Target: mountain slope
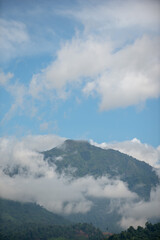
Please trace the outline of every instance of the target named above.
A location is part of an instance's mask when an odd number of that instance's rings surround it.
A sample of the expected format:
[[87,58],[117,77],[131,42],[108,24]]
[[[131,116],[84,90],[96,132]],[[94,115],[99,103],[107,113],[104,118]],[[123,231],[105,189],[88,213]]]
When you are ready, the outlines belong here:
[[0,222],[1,228],[4,226],[8,226],[9,228],[12,226],[19,226],[27,224],[31,224],[58,225],[64,225],[69,223],[69,221],[58,215],[50,212],[38,205],[33,203],[22,203],[10,200],[2,199],[0,199]]
[[[31,166],[35,166],[30,164],[28,168],[23,164],[17,165],[17,162],[10,168],[6,165],[2,170],[4,175],[11,181],[17,179],[27,182],[28,188],[28,181],[35,187],[29,186],[32,199],[41,203],[41,196],[43,199],[43,194],[47,194],[46,199],[50,198],[50,201],[55,208],[57,203],[61,204],[60,212],[67,220],[75,222],[85,222],[94,224],[97,227],[104,231],[121,232],[122,220],[128,221],[133,215],[133,221],[141,221],[141,215],[145,222],[152,220],[159,221],[158,211],[154,208],[154,213],[150,214],[153,208],[153,204],[158,203],[159,195],[159,188],[156,188],[160,181],[153,168],[144,162],[138,160],[127,155],[111,149],[105,150],[94,146],[85,141],[80,141],[66,140],[62,145],[40,154],[38,152],[38,160],[33,158],[31,162],[35,161],[36,166],[33,172]],[[20,226],[21,222],[27,224],[65,224],[64,220],[40,207],[35,204],[28,205],[1,200],[0,202],[1,212],[0,219],[3,226],[11,226],[16,225]],[[148,207],[151,208],[149,215],[145,215]],[[133,212],[136,206],[139,208],[135,215]],[[37,196],[37,190],[40,187],[41,194]],[[151,189],[154,191],[150,199]],[[47,206],[45,201],[43,207]],[[129,208],[134,209],[131,212]],[[20,186],[15,184],[14,186]],[[24,186],[24,192],[26,191]]]
[[47,160],[50,165],[55,164],[57,168],[57,172],[60,174],[63,172],[70,174],[70,169],[75,169],[71,173],[73,177],[82,177],[88,175],[94,176],[95,178],[107,175],[112,178],[118,177],[123,181],[127,183],[130,190],[138,194],[141,198],[145,199],[149,199],[151,188],[155,186],[159,183],[159,179],[151,166],[130,156],[111,149],[105,150],[94,146],[84,141],[80,141],[66,140],[62,145],[52,149],[48,151],[43,152],[45,160]]

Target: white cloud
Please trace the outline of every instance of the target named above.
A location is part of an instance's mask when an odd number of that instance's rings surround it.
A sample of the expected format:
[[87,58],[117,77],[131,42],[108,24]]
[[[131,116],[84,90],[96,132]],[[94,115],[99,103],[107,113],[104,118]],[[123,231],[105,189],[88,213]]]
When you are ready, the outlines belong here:
[[129,141],[120,142],[106,143],[105,142],[100,144],[98,144],[91,140],[90,143],[98,147],[100,147],[104,149],[109,149],[109,148],[120,151],[121,152],[129,155],[141,161],[143,161],[149,164],[153,167],[158,168],[160,168],[160,146],[159,146],[156,148],[155,148],[150,145],[143,143],[141,143],[139,139],[134,138],[133,140]]
[[159,206],[160,200],[160,186],[157,187],[157,188],[151,191],[150,200],[146,202],[142,201],[136,202],[132,202],[125,204],[124,205],[124,206],[120,208],[120,212],[123,217],[122,218],[120,222],[120,224],[123,228],[127,228],[132,225],[134,227],[141,226],[145,226],[145,224],[148,220],[149,219],[155,218],[159,219],[160,217],[160,210]]
[[[88,182],[84,181],[84,186],[87,186],[87,195],[94,197],[102,198],[115,199],[132,199],[137,198],[137,196],[136,194],[129,191],[128,188],[127,184],[120,180],[116,179],[110,179],[105,176],[97,179],[96,180],[91,177],[88,177]],[[84,188],[85,190],[85,187]]]
[[105,72],[103,72],[99,78],[94,80],[92,84],[90,83],[86,85],[83,91],[89,95],[94,91],[98,93],[101,97],[100,110],[107,110],[120,107],[125,107],[145,102],[149,98],[155,98],[159,97],[160,93],[160,84],[159,80],[160,72],[160,65],[159,60],[160,54],[159,39],[151,39],[145,36],[137,40],[131,45],[126,46],[122,49],[114,54],[110,55],[110,64]]
[[39,74],[33,76],[30,85],[30,92],[33,97],[38,97],[39,93],[44,91],[56,89],[58,93],[58,97],[65,98],[66,96],[63,90],[64,90],[67,84],[79,82],[83,80],[83,77],[87,78],[91,78],[96,77],[99,73],[105,69],[107,64],[108,64],[111,48],[109,43],[104,41],[99,41],[91,38],[83,39],[77,37],[73,38],[71,42],[66,42],[57,53],[57,59],[53,62],[45,69]]
[[87,96],[95,94],[100,96],[101,100],[100,107],[101,110],[107,110],[122,107],[127,107],[131,105],[143,104],[148,98],[158,98],[160,94],[160,84],[159,80],[160,72],[160,66],[159,59],[160,55],[159,38],[151,38],[147,36],[144,36],[131,44],[125,46],[117,52],[113,52],[113,46],[106,40],[95,39],[91,37],[86,39],[75,37],[71,42],[67,42],[57,53],[57,59],[53,62],[45,69],[41,73],[34,75],[30,83],[30,93],[33,97],[38,98],[42,95],[48,92],[55,92],[59,98],[66,99],[67,97],[67,93],[66,89],[72,91],[74,87],[80,88],[82,83],[84,84],[83,93],[87,95]]
[[[91,210],[93,205],[92,198],[106,198],[106,204],[110,204],[109,206],[110,212],[117,211],[120,215],[122,217],[119,223],[124,229],[131,225],[135,227],[139,225],[143,226],[148,219],[155,218],[159,218],[160,214],[159,210],[160,192],[160,188],[158,185],[156,189],[152,189],[149,201],[140,200],[134,192],[129,191],[127,184],[118,179],[113,179],[103,176],[95,179],[91,176],[87,176],[75,179],[68,177],[64,174],[58,175],[55,170],[55,166],[49,166],[48,163],[43,160],[43,155],[37,152],[46,150],[61,144],[66,139],[52,135],[45,135],[31,136],[31,135],[20,140],[13,138],[0,138],[0,155],[3,156],[0,160],[0,175],[1,179],[0,184],[0,197],[25,202],[35,202],[49,210],[58,213],[70,214],[71,213],[85,213]],[[10,171],[17,168],[15,167],[19,167],[19,173],[13,177],[6,174],[7,167]],[[130,142],[136,144],[142,144],[139,140],[135,139]],[[126,144],[130,147],[130,143]],[[146,153],[150,155],[150,151]],[[109,198],[110,203],[107,202]]]
[[[102,31],[105,32],[111,29],[116,29],[121,28],[119,29],[135,27],[141,28],[145,30],[150,29],[158,31],[159,29],[160,16],[159,15],[160,8],[160,4],[158,0],[152,0],[154,1],[146,0],[139,1],[137,0],[134,1],[130,0],[126,0],[120,1],[115,0],[111,1],[90,1],[84,4],[81,4],[78,10],[74,9],[74,11],[67,11],[66,14],[73,16],[81,22],[83,23],[86,32]],[[135,15],[136,12],[136,17]]]
[[2,123],[7,120],[9,120],[16,111],[16,110],[20,108],[23,109],[24,107],[24,101],[25,97],[27,94],[28,89],[22,84],[17,81],[18,82],[14,82],[13,78],[14,76],[13,74],[9,72],[10,73],[5,73],[1,71],[0,74],[0,84],[13,98],[13,100],[10,108],[7,113],[6,113],[1,121],[1,123]]
[[20,54],[23,48],[24,49],[25,48],[25,44],[29,42],[30,40],[29,35],[27,31],[26,26],[24,23],[18,21],[10,20],[0,19],[0,33],[1,31],[0,38],[0,45],[1,57],[1,61],[7,60]]
[[[54,11],[60,18],[62,14],[74,18],[84,25],[85,30],[80,32],[64,43],[57,52],[57,58],[38,73],[34,74],[29,85],[29,94],[34,98],[40,98],[44,95],[46,99],[56,96],[62,99],[66,99],[74,87],[81,88],[83,87],[83,91],[87,96],[96,94],[101,98],[100,109],[105,110],[122,107],[126,107],[143,103],[150,98],[157,98],[160,94],[160,86],[159,79],[160,73],[159,58],[160,46],[159,48],[158,28],[160,20],[159,13],[160,6],[159,1],[124,1],[120,3],[117,1],[98,1],[100,2],[90,1],[87,3],[77,3],[76,8],[69,11]],[[49,44],[49,39],[54,40],[53,35],[50,39],[46,30],[46,40],[44,36],[41,43],[36,39],[40,38],[37,24],[35,24],[33,29],[28,33],[27,28],[29,23],[1,19],[2,37],[2,51],[5,56],[18,54],[17,48],[22,55],[25,51],[31,53],[36,52],[46,51],[51,42]],[[38,7],[34,6],[33,13],[36,9],[38,10],[36,14],[49,11],[49,18],[53,17],[46,4],[46,8]],[[12,106],[11,113],[16,107]],[[35,34],[32,33],[35,28]],[[122,36],[123,40],[119,40]]]
[[[73,37],[71,41],[62,46],[57,55],[57,59],[38,75],[33,77],[31,82],[30,89],[32,96],[36,96],[44,89],[55,89],[57,91],[64,90],[68,83],[84,81],[85,85],[82,91],[87,95],[97,94],[101,97],[100,110],[107,110],[122,107],[126,107],[144,103],[147,99],[160,97],[160,84],[159,80],[160,74],[160,65],[159,61],[160,55],[159,39],[157,33],[159,28],[160,18],[159,14],[160,6],[159,1],[150,1],[122,1],[121,3],[118,1],[107,2],[103,1],[98,2],[90,1],[87,3],[81,3],[77,9],[64,11],[60,11],[60,13],[77,19],[84,25],[85,30],[80,37]],[[60,97],[67,97],[63,91],[61,91]],[[123,36],[123,41],[116,41]],[[133,36],[130,38],[131,32]]]

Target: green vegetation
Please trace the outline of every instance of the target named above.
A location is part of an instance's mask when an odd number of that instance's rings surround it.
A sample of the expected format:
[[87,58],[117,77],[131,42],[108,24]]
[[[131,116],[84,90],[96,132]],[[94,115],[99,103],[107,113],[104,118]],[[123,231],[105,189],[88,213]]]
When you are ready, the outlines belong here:
[[82,224],[78,223],[80,224],[76,224],[67,226],[49,225],[48,226],[37,224],[39,225],[31,224],[27,224],[19,226],[13,226],[11,230],[9,229],[1,229],[1,226],[0,229],[0,239],[3,240],[38,240],[36,239],[43,240],[101,240],[105,239],[101,231],[93,226],[94,225],[84,223]]
[[[127,182],[130,190],[137,193],[142,199],[148,200],[150,195],[151,188],[155,186],[160,182],[157,176],[152,167],[144,162],[138,160],[127,155],[111,149],[105,150],[94,146],[84,141],[80,141],[66,140],[62,146],[54,148],[50,150],[43,153],[46,160],[52,165],[53,163],[56,164],[58,173],[60,174],[63,172],[70,174],[74,177],[82,177],[87,175],[91,175],[97,178],[107,174],[108,176],[112,177],[120,177],[122,181]],[[70,171],[70,168],[76,170],[74,171]],[[62,160],[57,160],[60,156]]]
[[8,228],[12,228],[12,226],[19,226],[27,224],[31,224],[56,225],[64,225],[69,224],[69,221],[58,215],[50,212],[38,205],[34,203],[22,203],[14,201],[4,199],[0,199],[0,222],[1,228],[8,226]]
[[[137,193],[142,200],[148,201],[150,197],[151,188],[155,187],[159,182],[158,177],[151,166],[130,156],[111,149],[105,150],[94,146],[85,141],[79,141],[67,140],[60,146],[52,149],[48,151],[43,152],[45,160],[52,166],[54,163],[57,167],[57,172],[60,174],[64,172],[72,177],[77,178],[86,176],[90,175],[96,178],[107,175],[111,178],[119,178],[123,181],[127,183],[130,191]],[[107,227],[110,232],[119,232],[122,230],[118,223],[122,217],[118,213],[117,209],[114,209],[111,213],[110,208],[110,200],[101,198],[89,198],[87,198],[93,202],[92,210],[84,214],[74,214],[67,216],[68,219],[75,222],[91,222],[97,227],[104,231],[105,231]]]
[[127,230],[122,232],[119,234],[115,234],[107,238],[99,229],[94,227],[92,224],[82,223],[72,224],[60,216],[49,212],[41,207],[35,204],[31,203],[21,203],[13,201],[8,200],[0,199],[0,239],[3,240],[106,240],[104,239],[113,240],[121,240],[119,239],[128,240],[160,240],[160,223],[155,224],[147,223],[145,229],[139,226],[136,231],[132,226]]
[[[77,141],[67,140],[60,146],[45,152],[43,152],[45,160],[51,165],[57,166],[56,171],[60,174],[64,172],[74,178],[78,178],[90,175],[94,177],[95,179],[106,175],[112,178],[118,178],[127,183],[130,190],[137,193],[142,200],[148,200],[150,195],[151,188],[159,184],[159,180],[152,167],[145,163],[137,160],[127,155],[111,149],[105,150],[91,145],[87,142],[83,141]],[[25,226],[24,232],[33,225],[34,227],[33,232],[37,232],[40,226],[49,229],[46,231],[50,232],[53,225],[56,226],[70,224],[70,221],[74,223],[84,222],[92,224],[102,230],[117,233],[122,230],[118,223],[120,221],[121,217],[116,208],[116,207],[110,212],[110,200],[105,198],[87,197],[94,203],[90,211],[84,214],[79,213],[75,214],[71,214],[63,217],[52,213],[41,207],[35,204],[28,203],[28,204],[13,202],[15,201],[4,200],[0,199],[0,219],[1,231],[11,231]],[[18,168],[10,172],[6,169],[5,173],[11,176],[17,175],[19,171]],[[63,240],[64,236],[59,235],[55,238]],[[52,240],[53,237],[51,236],[49,240]],[[148,221],[152,221],[152,219],[148,219]],[[86,236],[78,236],[82,238]]]
[[92,224],[83,223],[83,224],[77,223],[79,224],[72,224],[67,220],[60,216],[47,211],[47,210],[36,204],[32,203],[22,203],[14,201],[4,199],[0,199],[0,239],[3,240],[42,240],[40,239],[47,240],[90,240],[95,239],[99,240],[103,239],[103,235],[101,231],[93,226]]
[[150,223],[146,223],[145,229],[139,226],[136,231],[133,227],[128,228],[128,230],[126,231],[124,231],[119,234],[115,234],[107,239],[110,240],[160,240],[160,223],[158,223],[153,225]]

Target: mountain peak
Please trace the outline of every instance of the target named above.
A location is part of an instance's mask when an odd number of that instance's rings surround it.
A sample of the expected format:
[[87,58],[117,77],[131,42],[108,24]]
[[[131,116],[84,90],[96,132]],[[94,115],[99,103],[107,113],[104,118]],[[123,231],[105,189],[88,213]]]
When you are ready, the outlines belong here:
[[112,178],[119,178],[128,184],[130,190],[136,193],[146,199],[148,199],[150,195],[150,191],[152,187],[156,185],[159,181],[157,175],[153,171],[152,167],[145,163],[131,157],[118,151],[111,149],[102,149],[98,147],[92,145],[88,142],[83,140],[74,140],[68,139],[61,145],[57,147],[43,153],[45,158],[52,166],[53,162],[56,166],[56,171],[60,174],[63,172],[67,173],[68,169],[77,169],[71,174],[76,178],[90,175],[96,178],[101,177],[106,175]]
[[57,148],[63,149],[61,150],[67,151],[67,152],[76,150],[82,148],[89,148],[89,146],[91,146],[89,142],[84,140],[74,140],[68,139],[66,140],[65,140],[63,144],[62,144]]

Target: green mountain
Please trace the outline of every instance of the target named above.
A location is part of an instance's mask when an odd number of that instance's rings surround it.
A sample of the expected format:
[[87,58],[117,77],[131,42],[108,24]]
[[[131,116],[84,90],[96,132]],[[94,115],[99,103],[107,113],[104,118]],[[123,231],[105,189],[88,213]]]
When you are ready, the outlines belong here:
[[[132,157],[117,151],[111,149],[105,150],[98,147],[92,145],[85,141],[80,141],[66,140],[63,144],[59,146],[48,151],[43,152],[45,161],[47,161],[51,166],[56,164],[56,171],[60,174],[64,173],[73,177],[74,178],[80,178],[88,175],[92,176],[96,179],[102,176],[109,176],[110,179],[117,178],[127,183],[130,191],[137,193],[139,197],[145,201],[149,200],[150,196],[151,188],[156,187],[159,183],[159,179],[152,167],[144,162],[138,160]],[[111,212],[110,209],[110,200],[105,198],[91,198],[87,198],[93,202],[93,206],[90,211],[85,214],[70,214],[69,216],[65,216],[70,220],[77,222],[92,222],[96,226],[105,231],[106,227],[111,232],[119,232],[122,230],[118,223],[120,221],[121,217],[116,208]]]
[[[115,150],[110,149],[106,150],[92,145],[85,141],[66,140],[62,145],[52,149],[48,151],[43,152],[45,160],[49,162],[50,165],[55,164],[57,168],[57,171],[60,175],[63,171],[67,174],[71,173],[73,177],[83,177],[87,175],[93,176],[96,178],[107,175],[111,178],[119,177],[123,181],[127,183],[130,190],[138,194],[142,198],[146,200],[149,199],[151,188],[155,186],[159,183],[158,177],[151,166],[147,164],[132,157]],[[71,172],[69,170],[73,168],[75,171]]]
[[[142,201],[149,201],[151,189],[157,186],[160,182],[153,168],[149,165],[132,157],[115,150],[109,149],[105,150],[92,145],[85,141],[66,140],[62,145],[47,151],[43,152],[44,156],[44,161],[48,161],[49,165],[54,167],[59,175],[64,174],[68,175],[73,179],[81,178],[87,176],[91,176],[96,179],[103,176],[107,176],[111,179],[119,179],[127,183],[129,189],[137,194]],[[36,228],[34,230],[31,226],[31,231],[36,232],[36,237],[39,228],[46,228],[48,232],[53,233],[49,226],[64,225],[70,222],[83,222],[91,223],[97,227],[104,231],[119,232],[122,230],[118,223],[121,219],[121,216],[117,208],[110,210],[110,206],[111,200],[106,198],[84,196],[93,203],[91,210],[84,214],[80,213],[60,216],[49,212],[38,205],[31,203],[20,203],[8,200],[0,199],[0,232],[4,230],[10,232],[10,231],[18,228],[19,230],[25,226],[24,233],[26,230],[26,225],[29,230],[31,225]],[[18,165],[11,172],[10,169],[5,169],[4,173],[13,177],[21,172]],[[62,235],[57,236],[62,238]],[[62,231],[60,230],[55,230],[54,226],[55,231]]]

